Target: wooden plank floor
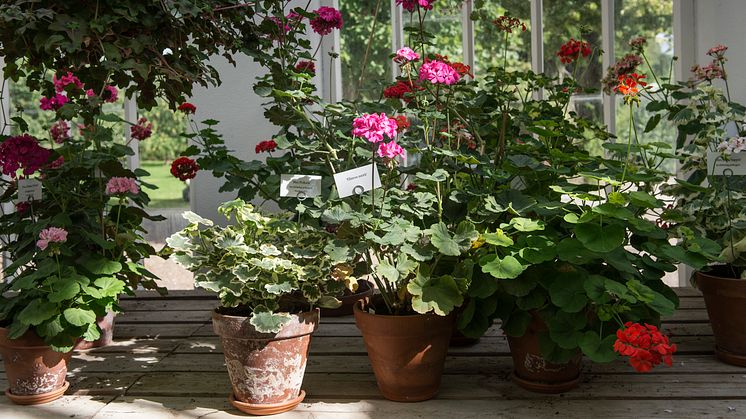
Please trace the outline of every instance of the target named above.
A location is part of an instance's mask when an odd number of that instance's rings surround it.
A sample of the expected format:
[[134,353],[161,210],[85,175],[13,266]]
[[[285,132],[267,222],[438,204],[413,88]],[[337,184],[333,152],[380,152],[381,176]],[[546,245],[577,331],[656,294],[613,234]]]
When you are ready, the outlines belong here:
[[[506,340],[496,325],[476,346],[450,349],[441,390],[436,399],[422,403],[406,404],[385,401],[378,393],[362,340],[352,318],[325,318],[313,340],[304,386],[308,396],[298,409],[275,418],[355,419],[362,418],[480,418],[516,417],[590,418],[691,417],[746,418],[746,369],[719,363],[712,354],[713,340],[702,298],[694,289],[681,289],[681,310],[665,321],[664,327],[680,347],[673,368],[659,368],[648,374],[638,374],[621,361],[602,365],[585,362],[583,380],[579,388],[563,395],[539,395],[522,390],[509,381],[511,361]],[[70,366],[69,380],[72,385],[64,398],[46,405],[27,407],[13,406],[6,398],[0,396],[0,418],[219,418],[242,417],[227,401],[230,388],[218,339],[212,333],[210,311],[218,303],[213,297],[197,291],[175,292],[164,298],[147,293],[123,300],[121,305],[125,312],[116,318],[114,346],[76,353]],[[0,381],[0,389],[8,386],[3,377]]]

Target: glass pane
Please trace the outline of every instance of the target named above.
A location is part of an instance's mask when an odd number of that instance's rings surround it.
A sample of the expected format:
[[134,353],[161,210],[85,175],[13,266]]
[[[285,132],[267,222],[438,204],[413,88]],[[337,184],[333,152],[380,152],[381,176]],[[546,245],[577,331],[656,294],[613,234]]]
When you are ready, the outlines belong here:
[[[615,22],[616,30],[615,48],[617,60],[633,52],[628,44],[631,38],[642,37],[646,39],[645,55],[659,81],[665,83],[671,72],[673,52],[673,0],[615,0],[616,12]],[[639,107],[633,107],[634,117],[638,134],[641,142],[645,143],[660,142],[675,147],[676,129],[670,121],[662,120],[655,129],[647,133],[643,133],[646,123],[653,114],[645,110],[648,99],[643,98]],[[616,95],[616,125],[618,141],[626,141],[630,134],[630,108],[623,104],[621,96]],[[646,74],[646,82],[655,83],[656,79],[645,63],[638,68],[638,73]],[[660,166],[671,173],[675,172],[676,168],[674,159],[669,159]]]
[[[48,137],[47,131],[54,122],[54,112],[41,110],[39,106],[40,102],[42,96],[40,92],[31,90],[26,86],[25,79],[21,78],[18,82],[10,82],[9,90],[10,94],[10,117],[23,116],[29,127],[28,133],[36,138]],[[22,134],[16,124],[12,123],[11,135],[18,135]]]
[[[381,96],[383,88],[390,83],[392,64],[390,57],[392,40],[391,15],[390,1],[386,0],[341,0],[340,9],[343,16],[344,26],[340,33],[343,96],[344,100],[367,99],[377,100]],[[370,50],[365,55],[370,38]]]
[[[503,66],[506,61],[508,70],[529,70],[531,66],[530,11],[530,2],[523,0],[501,0],[498,6],[491,2],[485,2],[482,8],[474,11],[472,18],[476,18],[474,23],[475,49],[475,71],[479,72],[495,66]],[[494,20],[503,15],[508,15],[518,19],[530,29],[524,32],[519,28],[508,34],[507,41],[508,46],[506,52],[505,45],[505,34],[499,31],[493,23]]]
[[[434,8],[425,14],[425,21],[424,30],[435,37],[431,40],[432,44],[426,51],[427,53],[438,54],[448,57],[451,62],[463,62],[463,52],[461,14],[462,0],[444,0],[437,2]],[[404,15],[405,27],[410,27],[418,25],[418,15],[404,11]],[[415,43],[410,41],[408,44],[412,45]]]

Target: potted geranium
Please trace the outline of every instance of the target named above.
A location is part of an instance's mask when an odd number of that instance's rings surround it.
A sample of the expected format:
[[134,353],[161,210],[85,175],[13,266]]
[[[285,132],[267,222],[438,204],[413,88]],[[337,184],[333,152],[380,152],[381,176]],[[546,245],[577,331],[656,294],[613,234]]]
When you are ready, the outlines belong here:
[[253,414],[272,414],[291,410],[303,400],[305,392],[301,390],[311,336],[319,324],[319,306],[334,308],[340,304],[333,296],[345,284],[332,278],[332,258],[323,251],[331,236],[322,230],[305,228],[292,221],[261,215],[253,206],[239,199],[223,204],[218,210],[232,223],[226,227],[219,227],[191,212],[185,212],[184,216],[191,224],[166,240],[175,261],[194,273],[196,286],[218,293],[221,305],[213,313],[213,328],[220,337],[233,390],[230,402],[239,410]]
[[[677,155],[681,164],[680,171],[685,177],[664,189],[666,193],[676,198],[674,206],[666,212],[664,219],[677,234],[683,244],[707,239],[708,246],[701,246],[698,258],[684,261],[697,271],[691,280],[703,293],[715,339],[717,357],[724,362],[746,367],[746,332],[742,320],[746,314],[746,269],[746,258],[743,253],[746,243],[746,194],[746,152],[746,141],[743,124],[746,108],[731,99],[725,67],[727,46],[717,45],[706,51],[712,61],[708,65],[694,66],[689,81],[672,84],[663,83],[651,96],[648,109],[654,112],[651,119],[674,121],[678,130]],[[645,43],[641,41],[632,44],[638,54],[644,56]]]
[[[2,203],[14,205],[16,211],[0,216],[0,230],[11,239],[4,242],[1,250],[7,252],[12,262],[3,272],[12,280],[2,285],[0,303],[0,342],[10,387],[6,393],[14,402],[23,404],[42,403],[60,397],[67,387],[65,380],[66,364],[75,345],[94,342],[105,344],[111,341],[111,328],[105,329],[105,323],[111,324],[111,313],[118,311],[117,302],[120,292],[131,292],[138,287],[155,288],[154,276],[141,266],[142,260],[156,252],[142,237],[141,221],[151,217],[143,209],[149,198],[141,189],[139,178],[143,173],[130,171],[122,166],[122,160],[133,152],[131,148],[114,140],[110,125],[121,119],[100,112],[104,103],[116,101],[118,91],[113,85],[105,84],[95,91],[70,72],[60,72],[44,85],[45,96],[41,100],[41,109],[53,113],[58,119],[49,129],[49,138],[36,138],[26,134],[0,137],[0,168],[5,176],[2,181]],[[141,123],[132,125],[133,134],[138,140],[146,138]],[[16,117],[20,130],[27,131],[23,117]]]

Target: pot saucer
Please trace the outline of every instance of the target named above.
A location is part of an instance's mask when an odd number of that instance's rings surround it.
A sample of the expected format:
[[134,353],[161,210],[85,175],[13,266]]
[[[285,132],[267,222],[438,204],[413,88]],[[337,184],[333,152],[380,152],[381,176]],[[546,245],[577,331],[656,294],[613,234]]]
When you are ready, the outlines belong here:
[[272,415],[286,412],[294,409],[297,405],[303,401],[306,395],[305,391],[301,390],[299,396],[295,398],[285,402],[269,404],[256,404],[248,403],[236,400],[233,394],[230,395],[229,400],[234,407],[243,412],[254,415]]
[[514,383],[527,390],[538,393],[551,394],[557,394],[566,392],[578,386],[581,380],[581,375],[574,379],[566,382],[550,383],[531,381],[519,377],[513,372],[510,377]]
[[5,390],[5,394],[13,403],[21,405],[34,405],[46,403],[53,401],[61,397],[69,387],[70,383],[65,381],[64,385],[60,388],[47,393],[28,395],[15,395],[10,392],[10,388]]
[[733,353],[716,346],[715,351],[717,358],[726,363],[737,366],[746,367],[746,356],[739,354]]

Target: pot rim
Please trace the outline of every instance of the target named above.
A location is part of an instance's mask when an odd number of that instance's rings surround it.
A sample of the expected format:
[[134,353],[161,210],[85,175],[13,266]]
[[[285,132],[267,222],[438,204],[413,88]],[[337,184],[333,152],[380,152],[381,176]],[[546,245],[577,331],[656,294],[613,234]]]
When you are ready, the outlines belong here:
[[[304,314],[311,314],[316,313],[320,318],[320,308],[315,306],[312,310],[308,311],[303,311],[298,313],[282,312],[278,313],[286,313],[292,316],[299,317]],[[217,310],[223,306],[219,306],[212,310],[212,313],[216,314],[222,317],[240,319],[247,319],[251,316],[244,316],[228,315],[220,313]]]
[[746,285],[746,279],[727,277],[716,275],[707,272],[703,272],[700,270],[696,271],[695,272],[697,276],[698,276],[716,279],[726,281],[738,282],[742,282]]
[[435,313],[431,313],[421,314],[421,313],[402,315],[378,314],[371,313],[366,311],[362,309],[362,301],[357,301],[352,308],[355,313],[360,313],[366,315],[382,318],[393,319],[413,318],[420,317],[431,317],[442,318],[444,319],[455,315],[455,310],[453,310],[448,314],[444,316],[439,315]]

